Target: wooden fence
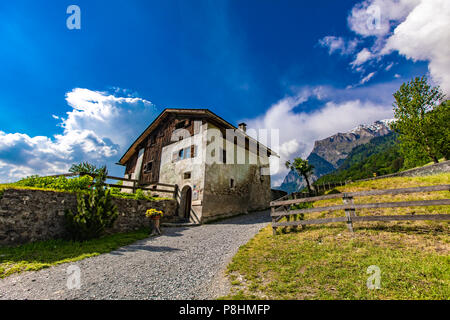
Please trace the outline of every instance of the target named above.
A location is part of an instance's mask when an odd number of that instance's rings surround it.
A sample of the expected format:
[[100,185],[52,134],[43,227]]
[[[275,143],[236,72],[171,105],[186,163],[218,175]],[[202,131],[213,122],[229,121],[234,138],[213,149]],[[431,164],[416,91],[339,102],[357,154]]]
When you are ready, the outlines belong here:
[[347,181],[345,182],[341,182],[325,183],[317,185],[313,185],[313,189],[309,192],[305,191],[294,192],[286,195],[276,200],[277,201],[291,199],[305,198],[317,196],[329,190],[331,190],[339,186],[341,186],[345,185],[351,181]]
[[[338,222],[345,222],[349,230],[353,233],[353,222],[368,221],[384,221],[407,220],[450,220],[450,214],[433,214],[417,215],[413,214],[397,215],[371,216],[357,216],[356,209],[394,208],[399,207],[431,206],[450,205],[450,199],[410,201],[384,202],[357,204],[353,203],[353,198],[358,197],[370,196],[393,195],[425,192],[446,191],[450,191],[450,185],[434,185],[436,186],[418,187],[396,189],[374,190],[332,194],[303,198],[286,200],[281,198],[270,203],[273,233],[275,236],[277,227],[294,226],[300,226],[311,224],[320,224]],[[344,210],[346,216],[321,219],[299,220],[290,221],[291,217],[297,217],[294,215],[318,212],[329,211],[336,211],[338,210]],[[290,210],[292,205],[303,203],[311,203],[321,200],[338,199],[343,198],[343,205],[336,205],[325,207],[319,207],[295,210]],[[286,217],[287,222],[278,222],[284,217]]]
[[[137,179],[124,178],[122,177],[108,176],[105,178],[112,180],[117,180],[127,182],[131,182],[131,185],[125,185],[105,183],[107,187],[113,188],[114,187],[122,189],[131,189],[134,194],[138,188],[139,189],[144,191],[161,192],[173,194],[172,195],[175,199],[178,191],[177,185],[163,183],[155,182],[149,184],[141,185]],[[70,173],[60,174],[48,176],[49,177],[55,177],[62,176],[66,177],[77,176],[89,175],[91,174],[77,172],[75,173]],[[91,175],[93,178],[95,177]],[[159,188],[162,187],[163,189]]]

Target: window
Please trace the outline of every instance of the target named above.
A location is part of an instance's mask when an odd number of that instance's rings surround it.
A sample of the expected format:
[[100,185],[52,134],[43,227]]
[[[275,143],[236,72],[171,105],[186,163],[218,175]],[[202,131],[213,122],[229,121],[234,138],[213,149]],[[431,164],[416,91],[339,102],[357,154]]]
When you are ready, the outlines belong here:
[[176,122],[175,129],[179,129],[184,128],[188,126],[189,122],[188,120],[183,120],[179,121],[177,124]]
[[183,178],[186,179],[190,179],[191,177],[191,172],[186,172],[183,174]]
[[232,190],[235,186],[235,183],[234,179],[230,179],[230,187]]
[[154,146],[156,143],[156,138],[155,136],[151,136],[149,139],[148,144],[148,146]]
[[147,173],[151,171],[152,170],[153,162],[154,161],[151,161],[147,162],[144,166],[144,173]]
[[222,150],[222,161],[225,165],[227,163],[226,154],[226,150]]
[[193,158],[195,157],[197,152],[197,148],[195,145],[191,145],[191,146],[181,149],[176,152],[173,153],[172,158],[172,162],[174,162],[185,159]]

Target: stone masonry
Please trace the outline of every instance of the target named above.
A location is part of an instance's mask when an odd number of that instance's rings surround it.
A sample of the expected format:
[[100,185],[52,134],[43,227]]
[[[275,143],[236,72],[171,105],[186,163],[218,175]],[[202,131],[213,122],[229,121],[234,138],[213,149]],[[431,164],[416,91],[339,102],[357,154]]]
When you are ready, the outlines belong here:
[[[75,213],[77,209],[77,205],[76,194],[72,193],[38,190],[16,189],[6,189],[0,199],[0,245],[11,245],[63,237],[65,233],[64,222],[64,213],[65,209],[70,209]],[[171,221],[175,216],[177,205],[175,200],[164,200],[154,201],[114,198],[113,200],[118,209],[119,215],[112,228],[108,229],[107,233],[127,232],[150,226],[150,220],[144,216],[147,209],[153,208],[161,210],[165,213],[162,221]]]

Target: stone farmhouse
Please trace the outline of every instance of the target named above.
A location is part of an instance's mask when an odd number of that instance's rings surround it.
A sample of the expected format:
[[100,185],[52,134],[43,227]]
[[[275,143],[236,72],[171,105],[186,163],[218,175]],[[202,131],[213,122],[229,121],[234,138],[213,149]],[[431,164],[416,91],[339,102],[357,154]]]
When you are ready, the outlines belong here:
[[178,214],[180,220],[201,223],[219,218],[268,208],[271,197],[271,188],[269,164],[269,157],[278,155],[271,150],[248,135],[246,131],[246,123],[241,123],[237,128],[207,109],[165,109],[145,130],[133,143],[117,163],[125,167],[125,178],[138,180],[141,187],[158,183],[177,185]]

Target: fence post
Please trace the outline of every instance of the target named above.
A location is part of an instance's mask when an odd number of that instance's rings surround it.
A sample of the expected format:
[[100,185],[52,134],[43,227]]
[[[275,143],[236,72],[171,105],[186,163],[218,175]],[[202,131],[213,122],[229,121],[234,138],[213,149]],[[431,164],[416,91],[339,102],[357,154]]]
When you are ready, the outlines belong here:
[[276,234],[276,227],[273,226],[273,225],[276,221],[276,218],[272,216],[274,214],[275,210],[275,209],[272,205],[271,209],[272,223],[273,235],[274,237]]
[[[352,214],[354,217],[354,213],[355,209],[345,209],[345,213],[347,220],[346,225],[347,223],[347,227],[350,232],[353,232],[352,218],[351,220]],[[344,204],[353,204],[353,197],[349,196],[346,196],[344,193],[343,200]]]
[[[290,208],[287,206],[283,206],[283,210],[286,214],[288,210],[287,208]],[[290,215],[286,215],[285,218],[286,216],[286,221],[289,222],[291,217]],[[283,228],[285,229],[283,229],[285,233],[287,231],[287,227],[287,226]]]

